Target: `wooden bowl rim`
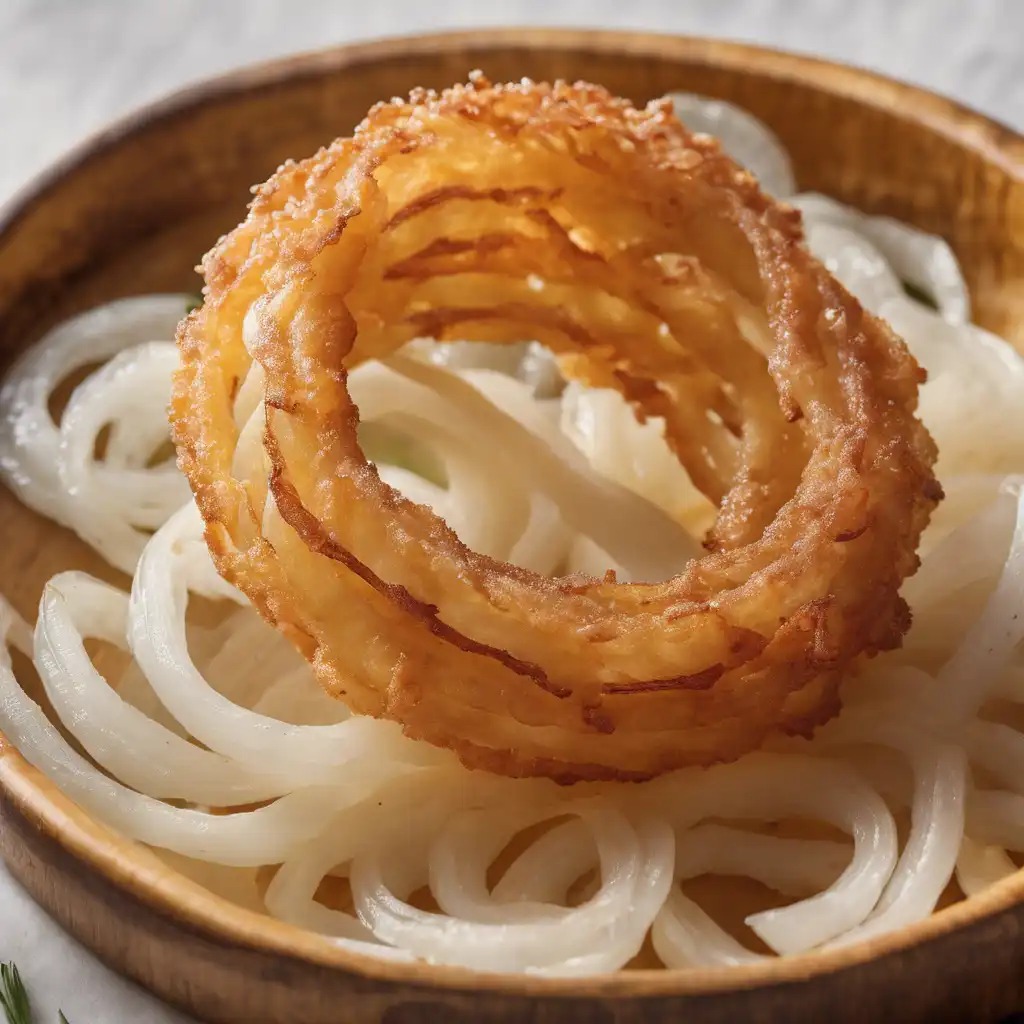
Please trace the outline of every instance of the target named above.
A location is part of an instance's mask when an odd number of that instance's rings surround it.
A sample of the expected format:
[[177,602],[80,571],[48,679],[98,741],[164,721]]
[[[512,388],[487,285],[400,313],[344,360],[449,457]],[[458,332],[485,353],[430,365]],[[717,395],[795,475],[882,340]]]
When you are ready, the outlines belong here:
[[[855,945],[727,968],[644,969],[586,978],[543,978],[527,975],[490,973],[422,962],[396,963],[338,948],[329,938],[240,908],[165,866],[151,850],[119,835],[88,816],[33,767],[0,734],[0,793],[22,817],[91,871],[161,915],[221,942],[383,981],[471,993],[477,991],[519,997],[624,999],[641,997],[702,996],[801,982],[929,943],[969,925],[978,925],[1024,900],[1024,868],[980,894],[939,911],[915,925]],[[648,56],[771,77],[902,115],[969,149],[1017,180],[1024,180],[1024,137],[1007,126],[937,94],[862,68],[770,48],[705,38],[603,30],[502,28],[380,39],[339,46],[260,63],[203,80],[130,112],[81,142],[26,184],[0,210],[0,245],[35,205],[94,160],[107,156],[126,138],[189,115],[200,107],[335,70],[413,54],[455,51],[477,54],[486,74],[486,52],[510,47]],[[186,893],[200,899],[182,901]]]
[[274,87],[284,81],[315,77],[327,71],[401,56],[457,50],[480,51],[516,46],[533,49],[584,49],[605,54],[647,55],[742,72],[754,68],[760,74],[813,87],[818,90],[857,101],[866,106],[906,114],[938,134],[970,148],[1017,179],[1024,179],[1024,137],[1010,126],[937,93],[864,68],[774,48],[703,37],[609,30],[523,27],[446,32],[382,38],[309,51],[257,63],[200,80],[132,110],[90,134],[23,184],[0,207],[0,241],[32,206],[73,172],[117,146],[123,139],[160,122],[174,120],[213,100],[224,100]]

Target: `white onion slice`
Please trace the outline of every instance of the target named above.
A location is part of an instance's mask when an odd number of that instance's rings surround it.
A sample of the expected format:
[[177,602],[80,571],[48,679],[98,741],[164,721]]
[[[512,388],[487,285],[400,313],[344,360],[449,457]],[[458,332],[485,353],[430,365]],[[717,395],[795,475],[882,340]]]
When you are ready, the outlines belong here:
[[865,238],[851,229],[830,223],[808,222],[805,228],[807,246],[824,264],[828,270],[869,310],[878,311],[886,300],[903,296],[903,288],[881,253]]
[[557,504],[543,493],[535,492],[530,497],[530,516],[525,530],[516,541],[508,555],[507,559],[510,563],[544,575],[555,575],[564,562],[571,543],[571,535],[563,520]]
[[928,916],[934,909],[954,871],[964,827],[964,810],[967,769],[965,752],[959,745],[938,743],[888,717],[879,716],[866,725],[862,735],[905,752],[913,766],[915,785],[911,808],[911,830],[896,866],[873,910],[863,923],[842,935],[832,945],[846,945],[907,926]]
[[[603,877],[598,892],[577,908],[552,907],[544,914],[532,909],[538,904],[494,903],[480,892],[479,876],[467,892],[445,873],[459,870],[452,862],[452,848],[443,846],[434,853],[431,874],[436,883],[443,879],[442,893],[487,920],[456,919],[418,910],[402,899],[399,891],[408,890],[422,880],[413,863],[400,866],[396,893],[386,881],[387,866],[359,857],[352,865],[351,881],[356,909],[361,919],[383,940],[410,949],[429,960],[499,971],[527,970],[536,973],[570,974],[619,967],[636,953],[671,883],[672,835],[662,824],[642,822],[636,827],[605,803],[565,805],[559,813],[577,813],[593,832]],[[551,815],[552,810],[532,807],[516,823]],[[486,849],[478,867],[486,870]]]
[[[440,513],[467,546],[505,561],[529,523],[530,505],[518,467],[500,448],[496,448],[482,423],[471,430],[434,390],[381,364],[372,363],[359,366],[349,378],[350,391],[364,421],[385,423],[425,444],[443,465],[448,483]],[[443,378],[452,376],[442,369],[428,371]]]
[[[676,876],[683,881],[707,874],[743,876],[753,878],[781,893],[789,895],[804,895],[827,888],[840,876],[850,858],[850,850],[845,844],[824,840],[791,839],[746,832],[719,825],[703,825],[687,831],[677,846]],[[651,935],[655,950],[668,967],[726,966],[763,960],[765,956],[750,951],[713,921],[707,913],[678,889],[674,889],[654,923]]]
[[942,239],[888,217],[867,215],[820,194],[808,193],[793,197],[790,203],[801,210],[806,225],[830,224],[851,229],[876,247],[900,278],[929,296],[945,319],[952,324],[967,324],[971,316],[969,294],[955,256],[947,243]]
[[957,863],[956,875],[959,886],[966,896],[970,897],[981,892],[997,882],[1016,873],[1019,868],[1001,847],[984,845],[965,836],[962,841],[960,853]]
[[[126,787],[108,777],[73,750],[47,718],[41,708],[24,693],[13,674],[6,647],[0,653],[0,729],[31,764],[50,778],[64,793],[87,812],[127,836],[194,858],[236,866],[256,866],[284,861],[292,851],[320,833],[325,816],[379,784],[380,776],[368,767],[330,785],[295,791],[260,809],[227,815],[216,815],[196,810],[177,808]],[[0,614],[2,629],[9,629],[10,613],[5,607]]]
[[516,374],[528,349],[526,342],[508,344],[462,341],[438,343],[413,341],[408,349],[410,354],[423,355],[431,364],[449,370],[478,369],[492,370],[512,376]]
[[442,753],[405,739],[396,723],[362,718],[324,726],[293,726],[256,713],[234,703],[213,690],[189,657],[185,628],[185,612],[190,585],[189,566],[182,554],[182,540],[195,536],[199,526],[194,506],[189,505],[171,518],[146,547],[133,584],[129,614],[131,650],[161,702],[190,733],[211,749],[258,770],[270,763],[295,786],[312,785],[322,780],[325,772],[365,756],[392,757],[398,764],[410,757],[414,763],[442,758]]
[[122,700],[95,668],[82,643],[86,637],[101,639],[123,648],[126,644],[128,595],[81,573],[73,572],[56,575],[44,590],[35,636],[35,662],[48,696],[59,718],[96,762],[127,785],[158,799],[177,799],[221,807],[262,801],[289,792],[288,782],[268,772],[254,772],[180,738]]
[[[172,460],[149,468],[145,461],[169,436],[166,408],[169,402],[171,377],[179,362],[175,344],[152,342],[123,351],[75,389],[62,416],[57,464],[59,479],[74,513],[75,531],[111,564],[125,572],[132,574],[148,535],[138,528],[156,529],[190,497],[188,484]],[[102,428],[111,425],[109,457],[97,461],[92,452]]]
[[[825,891],[789,906],[752,915],[746,922],[770,947],[781,953],[801,952],[835,938],[864,921],[876,904],[897,862],[897,837],[892,815],[882,799],[849,766],[823,758],[759,753],[703,773],[684,772],[650,784],[649,796],[663,801],[678,833],[710,817],[769,821],[798,817],[826,822],[846,831],[854,840],[853,856],[843,874]],[[816,784],[812,789],[803,784],[813,771]]]
[[1024,735],[1008,725],[976,719],[969,724],[965,731],[965,743],[972,763],[988,772],[995,781],[1013,791],[1024,794]]
[[588,389],[575,382],[569,382],[563,394],[561,405],[561,430],[585,457],[594,471],[609,479],[616,481],[660,507],[695,536],[702,536],[713,521],[715,510],[710,502],[695,486],[668,446],[664,436],[664,422],[654,417],[641,425],[622,396],[609,389]]
[[1002,790],[975,790],[969,795],[967,809],[967,833],[969,837],[984,844],[997,846],[1016,851],[1024,851],[1024,794]]
[[[497,899],[488,888],[486,871],[516,834],[563,810],[542,806],[488,808],[462,812],[448,821],[432,845],[429,858],[430,888],[442,910],[451,916],[477,922],[505,923],[569,917],[572,910],[557,903],[564,898],[569,887],[586,869],[596,865],[597,849],[583,819],[577,819],[584,828],[581,840],[575,832],[567,835],[564,824],[555,836],[563,844],[569,842],[595,854],[573,878],[566,879],[565,888],[550,899]],[[543,848],[550,854],[550,840]],[[560,880],[565,878],[565,871],[559,871]],[[569,857],[570,861],[578,863],[578,858]]]
[[0,395],[0,473],[24,503],[66,525],[71,525],[66,500],[57,475],[59,432],[48,411],[49,396],[66,377],[91,363],[105,361],[126,348],[144,342],[172,339],[179,321],[184,317],[190,300],[186,295],[149,295],[120,300],[93,309],[60,324],[22,354],[6,374]]
[[318,838],[298,849],[278,870],[265,893],[267,909],[279,919],[326,934],[374,944],[383,949],[371,931],[352,913],[331,909],[314,900],[321,881],[341,864],[347,867],[355,856],[369,856],[397,845],[426,852],[427,838],[436,832],[445,816],[462,804],[478,800],[501,788],[502,780],[493,781],[481,776],[466,778],[463,770],[448,768],[415,770],[385,783],[365,801],[351,805],[333,818]]
[[981,613],[954,654],[939,673],[926,713],[939,728],[950,731],[961,729],[977,712],[998,683],[999,676],[1017,646],[1024,637],[1024,529],[1024,492],[1018,485],[1016,519],[1009,553],[995,589]]
[[[1011,480],[1002,478],[1004,483],[991,503],[976,516],[959,526],[925,557],[918,572],[907,580],[902,592],[914,611],[914,622],[905,644],[904,653],[913,657],[919,647],[932,642],[934,612],[951,598],[959,599],[965,589],[992,581],[993,589],[1006,562],[1017,519],[1018,502]],[[960,614],[962,627],[954,639],[959,642],[969,623],[962,623],[965,616]]]
[[592,834],[582,820],[574,818],[551,829],[525,849],[508,868],[492,889],[491,896],[498,903],[524,902],[543,903],[565,903],[570,886],[598,864],[597,850]]
[[777,198],[784,199],[796,192],[796,182],[788,154],[776,136],[765,124],[748,112],[728,102],[691,93],[672,93],[668,96],[672,101],[677,116],[690,131],[716,136],[725,152],[756,177],[764,190]]
[[667,968],[684,968],[698,966],[726,967],[758,962],[765,959],[763,955],[753,952],[724,930],[697,904],[683,895],[679,888],[673,888],[653,924],[651,934],[654,950]]
[[849,863],[852,848],[847,844],[830,840],[795,839],[755,833],[717,824],[704,824],[685,833],[678,843],[676,866],[677,877],[684,881],[708,874],[750,877],[784,895],[805,896],[827,888],[839,878]]
[[1019,472],[1024,462],[1024,422],[1018,414],[1019,396],[1024,385],[1024,359],[999,338],[972,325],[953,326],[934,313],[904,298],[885,301],[879,313],[889,321],[930,375],[922,389],[919,413],[940,446],[936,473],[943,482],[956,474],[1001,473]]
[[480,431],[485,423],[493,446],[536,473],[532,484],[558,504],[564,523],[603,546],[638,579],[662,579],[675,574],[700,551],[696,541],[657,508],[618,485],[594,475],[572,445],[537,407],[524,385],[508,377],[483,371],[466,371],[463,379],[403,357],[394,357],[390,365],[403,374],[430,387],[450,403],[449,418],[454,426],[457,414],[465,416],[464,429]]

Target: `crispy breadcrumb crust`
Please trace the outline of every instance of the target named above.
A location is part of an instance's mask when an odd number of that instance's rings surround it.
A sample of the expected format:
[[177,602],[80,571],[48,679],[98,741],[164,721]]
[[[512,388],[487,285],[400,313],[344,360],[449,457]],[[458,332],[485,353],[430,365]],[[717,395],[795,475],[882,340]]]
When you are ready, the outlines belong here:
[[[288,163],[257,190],[245,221],[204,258],[205,301],[178,330],[183,365],[175,380],[171,419],[181,467],[193,486],[217,569],[303,650],[325,687],[360,713],[396,719],[410,735],[454,750],[466,764],[504,774],[577,779],[641,779],[680,767],[736,759],[779,731],[806,735],[839,710],[837,685],[856,658],[898,646],[911,620],[898,588],[917,567],[916,545],[941,492],[932,472],[935,446],[914,414],[922,371],[886,324],[870,315],[803,247],[799,213],[769,197],[707,137],[687,132],[663,100],[639,110],[597,86],[581,83],[492,85],[478,74],[468,84],[376,105],[356,131],[301,163]],[[668,441],[694,481],[721,508],[703,557],[667,582],[626,584],[576,577],[549,579],[470,551],[438,517],[384,484],[355,441],[359,415],[346,390],[347,371],[368,358],[390,358],[407,340],[423,336],[511,342],[534,336],[555,350],[566,375],[623,393],[640,417],[663,417]],[[238,461],[240,431],[255,407],[266,464]]]

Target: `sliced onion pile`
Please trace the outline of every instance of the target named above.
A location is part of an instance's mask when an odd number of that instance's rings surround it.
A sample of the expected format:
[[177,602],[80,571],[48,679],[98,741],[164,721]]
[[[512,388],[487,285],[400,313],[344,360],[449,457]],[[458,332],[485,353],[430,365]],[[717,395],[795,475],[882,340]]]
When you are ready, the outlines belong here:
[[[52,723],[16,681],[6,647],[0,657],[0,728],[25,756],[89,813],[132,839],[212,867],[198,878],[229,898],[373,956],[447,963],[489,971],[581,976],[616,970],[638,956],[649,934],[659,960],[673,968],[747,963],[762,956],[714,920],[684,884],[707,874],[754,879],[791,902],[747,917],[749,927],[776,955],[844,945],[912,924],[931,913],[953,878],[969,896],[1015,871],[1009,852],[1024,852],[1024,739],[1006,711],[1024,702],[1024,496],[1024,363],[1003,341],[971,325],[964,281],[946,244],[895,222],[866,216],[819,196],[797,196],[812,249],[865,304],[890,320],[931,374],[922,392],[921,414],[941,445],[940,476],[950,498],[925,538],[923,566],[904,591],[916,614],[904,650],[865,663],[845,691],[846,711],[810,740],[782,740],[731,765],[678,772],[647,783],[565,787],[466,770],[450,755],[404,737],[396,724],[354,716],[317,689],[303,660],[213,570],[186,485],[171,462],[151,462],[168,438],[163,410],[176,357],[170,339],[188,301],[182,296],[145,296],[104,306],[58,326],[17,361],[0,392],[0,473],[23,502],[71,529],[133,579],[130,594],[72,570],[46,583],[34,632],[4,603],[0,620],[6,642],[31,654],[58,721]],[[690,557],[712,510],[667,451],[657,420],[638,425],[616,393],[563,385],[538,347],[432,346],[417,341],[391,364],[370,363],[352,374],[351,389],[367,427],[364,441],[390,485],[439,512],[473,548],[546,574],[616,570],[626,577],[668,576]],[[776,139],[749,115],[721,103],[688,96],[677,108],[690,125],[712,132],[779,196],[793,193],[793,172]],[[56,423],[48,410],[52,394],[76,369],[103,363],[78,386]],[[123,669],[101,674],[85,641],[112,647]],[[666,531],[654,517],[638,495],[659,506],[680,528]],[[902,282],[927,294],[937,310],[910,298]],[[812,835],[792,827],[796,820],[828,828]]]

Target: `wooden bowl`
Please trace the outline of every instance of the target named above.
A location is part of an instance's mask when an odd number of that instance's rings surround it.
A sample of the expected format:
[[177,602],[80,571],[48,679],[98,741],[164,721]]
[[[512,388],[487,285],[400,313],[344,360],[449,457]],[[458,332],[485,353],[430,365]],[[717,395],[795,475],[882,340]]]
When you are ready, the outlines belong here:
[[[301,157],[353,127],[372,103],[420,85],[444,87],[480,66],[494,79],[587,78],[640,102],[677,88],[722,97],[747,108],[775,129],[793,158],[801,187],[825,192],[869,211],[887,213],[947,237],[963,262],[980,322],[1024,347],[1024,139],[950,102],[865,72],[761,49],[702,40],[616,33],[517,30],[380,42],[337,49],[243,71],[180,93],[113,126],[42,176],[0,219],[0,342],[8,359],[59,318],[98,302],[134,292],[196,289],[193,267],[212,241],[242,218],[250,184],[263,180],[285,157]],[[0,744],[0,848],[14,874],[63,925],[109,964],[203,1020],[244,1024],[355,1022],[624,1022],[846,1021],[992,1020],[1024,1003],[1024,873],[1008,879],[980,897],[949,907],[913,928],[851,948],[726,970],[632,971],[580,981],[475,974],[461,969],[381,963],[339,950],[327,939],[229,905],[168,868],[155,854],[91,821],[9,747]],[[33,618],[43,580],[74,565],[110,578],[111,573],[75,538],[24,508],[5,490],[0,495],[2,587],[22,613]]]

